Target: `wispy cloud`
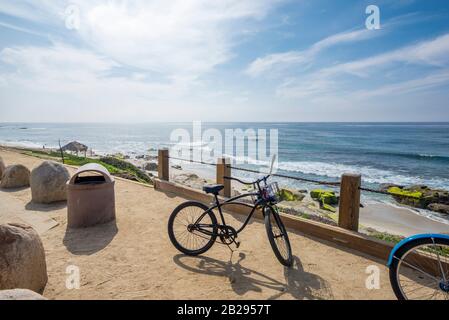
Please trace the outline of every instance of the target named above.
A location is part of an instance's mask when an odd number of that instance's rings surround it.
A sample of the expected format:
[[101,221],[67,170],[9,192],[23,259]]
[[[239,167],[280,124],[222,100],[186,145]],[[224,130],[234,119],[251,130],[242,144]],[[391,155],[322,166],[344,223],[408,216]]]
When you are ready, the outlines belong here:
[[0,27],[2,27],[17,31],[41,37],[47,37],[48,35],[26,28],[25,28],[11,24],[4,22],[0,21]]
[[449,70],[443,70],[434,72],[424,77],[416,79],[405,81],[400,82],[388,85],[382,86],[373,90],[361,90],[354,92],[351,96],[352,98],[360,100],[368,99],[374,97],[381,97],[389,95],[401,95],[419,91],[431,89],[449,83]]
[[445,34],[436,38],[436,39],[424,41],[416,44],[367,58],[340,64],[327,68],[321,70],[320,72],[323,76],[328,75],[342,73],[348,73],[362,76],[373,70],[378,70],[373,67],[383,67],[388,66],[394,63],[398,63],[419,64],[435,66],[443,66],[449,64],[449,34]]
[[340,44],[355,42],[371,38],[378,34],[365,29],[359,29],[361,30],[349,31],[335,34],[315,43],[310,47],[303,51],[287,51],[289,52],[271,54],[261,58],[258,58],[250,64],[246,70],[247,74],[253,77],[256,77],[268,72],[277,71],[289,68],[293,66],[306,63],[312,61],[315,57],[318,54],[324,50]]
[[0,3],[0,11],[23,18],[39,21],[39,16],[52,16],[60,26],[64,26],[64,14],[65,6],[70,5],[78,6],[79,10],[80,29],[75,31],[86,45],[101,53],[127,65],[162,74],[168,77],[187,77],[195,78],[210,71],[216,66],[226,62],[233,56],[232,51],[237,36],[243,36],[240,32],[241,24],[252,20],[256,21],[266,15],[279,1],[263,0],[251,0],[247,1],[229,0],[216,2],[193,0],[182,0],[166,1],[162,0],[148,1],[139,0],[126,2],[122,1],[97,1],[75,0],[65,3],[57,3],[46,1],[27,0],[23,5],[12,5],[7,2]]
[[[440,69],[449,65],[449,34],[444,34],[434,39],[421,42],[385,53],[366,58],[339,64],[329,67],[298,77],[285,79],[276,89],[276,94],[280,97],[291,99],[327,95],[335,95],[344,91],[343,85],[341,81],[336,79],[343,75],[349,74],[365,78],[375,73],[378,74],[387,68],[391,72],[396,64],[419,65]],[[433,72],[427,77],[421,77],[417,80],[403,81],[379,88],[372,87],[368,90],[360,92],[357,97],[367,97],[370,95],[391,94],[395,93],[399,94],[404,93],[409,89],[414,91],[443,83],[448,81],[446,73]],[[352,89],[351,94],[355,91]]]

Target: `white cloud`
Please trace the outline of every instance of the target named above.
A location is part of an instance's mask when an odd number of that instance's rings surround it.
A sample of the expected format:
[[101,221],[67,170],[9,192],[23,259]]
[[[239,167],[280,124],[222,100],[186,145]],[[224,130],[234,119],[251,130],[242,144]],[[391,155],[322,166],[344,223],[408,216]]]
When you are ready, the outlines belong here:
[[13,30],[22,32],[41,37],[45,37],[48,36],[44,34],[30,29],[21,27],[16,25],[0,21],[0,26],[6,28]]
[[250,64],[246,70],[247,74],[253,77],[256,77],[269,72],[284,70],[293,66],[313,61],[316,55],[326,49],[340,44],[354,42],[364,40],[376,36],[378,33],[365,29],[350,31],[335,34],[315,43],[307,49],[303,51],[290,51],[288,52],[271,54],[261,58],[258,58]]
[[449,64],[449,34],[445,34],[436,38],[436,39],[425,41],[409,46],[371,57],[357,60],[340,64],[321,70],[320,73],[324,75],[328,75],[342,73],[348,73],[362,76],[367,74],[373,70],[378,71],[377,67],[383,67],[388,66],[394,63],[399,63],[418,64],[434,66],[443,66]]
[[80,27],[77,31],[83,42],[91,47],[94,51],[99,52],[123,64],[159,73],[168,77],[187,77],[194,78],[212,70],[216,66],[228,61],[233,55],[232,50],[236,37],[241,35],[242,24],[263,18],[280,0],[250,0],[246,1],[234,0],[211,1],[199,0],[166,0],[102,1],[75,0],[60,2],[26,0],[26,2],[19,4],[4,1],[0,3],[0,11],[39,22],[44,17],[53,17],[53,22],[63,28],[65,7],[72,4],[79,8]]
[[368,75],[376,74],[382,77],[382,70],[388,67],[390,71],[395,69],[395,64],[411,64],[428,66],[439,69],[444,68],[449,65],[449,34],[445,34],[435,39],[425,41],[385,53],[370,57],[349,62],[338,64],[334,66],[321,69],[315,72],[307,74],[301,77],[285,79],[276,89],[277,96],[288,99],[309,98],[322,98],[325,94],[333,97],[344,94],[359,99],[366,97],[393,94],[402,94],[408,91],[416,91],[437,86],[449,82],[446,72],[435,71],[427,75],[423,70],[421,78],[415,79],[411,79],[379,87],[374,87],[367,90],[359,91],[356,95],[353,89],[345,93],[344,86],[344,82],[341,78],[342,75],[349,74],[369,79]]
[[[0,12],[32,21],[34,25],[45,24],[45,29],[52,29],[55,33],[49,38],[52,44],[43,46],[9,46],[0,53],[0,62],[7,65],[0,77],[0,87],[3,104],[30,111],[28,118],[40,114],[34,107],[46,110],[62,105],[69,108],[80,108],[92,113],[112,115],[116,109],[118,114],[107,119],[114,121],[122,121],[125,114],[137,121],[144,119],[173,120],[171,112],[181,119],[190,119],[193,113],[205,114],[204,100],[207,92],[221,88],[210,88],[205,76],[218,65],[225,63],[234,56],[234,45],[248,35],[243,31],[265,16],[280,0],[226,0],[217,2],[194,0],[154,1],[99,1],[75,0],[61,2],[29,0],[19,4],[0,0]],[[80,28],[76,30],[66,30],[64,15],[68,4],[78,6],[80,14]],[[74,114],[74,119],[82,120],[79,115]],[[126,107],[129,112],[119,111]]]
[[356,99],[367,99],[373,97],[379,96],[394,95],[401,95],[433,88],[449,83],[449,70],[445,70],[441,72],[438,71],[424,77],[396,83],[388,85],[382,86],[373,90],[362,90],[354,92],[351,96]]
[[334,82],[324,78],[318,78],[314,79],[310,78],[304,79],[294,78],[284,80],[276,89],[276,96],[289,99],[299,99],[313,97],[325,94],[329,94],[333,92],[337,87]]
[[47,23],[57,18],[55,10],[56,2],[51,0],[24,0],[18,1],[4,0],[0,0],[0,11],[1,13],[22,19],[29,20],[33,22]]

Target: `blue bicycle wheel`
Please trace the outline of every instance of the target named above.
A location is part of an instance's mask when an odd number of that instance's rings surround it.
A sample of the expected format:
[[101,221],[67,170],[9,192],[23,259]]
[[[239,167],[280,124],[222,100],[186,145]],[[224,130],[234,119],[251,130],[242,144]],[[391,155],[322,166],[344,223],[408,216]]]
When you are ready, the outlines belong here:
[[449,300],[449,240],[445,239],[436,239],[430,238],[422,238],[410,241],[396,251],[390,266],[390,281],[394,292],[397,298],[401,300]]

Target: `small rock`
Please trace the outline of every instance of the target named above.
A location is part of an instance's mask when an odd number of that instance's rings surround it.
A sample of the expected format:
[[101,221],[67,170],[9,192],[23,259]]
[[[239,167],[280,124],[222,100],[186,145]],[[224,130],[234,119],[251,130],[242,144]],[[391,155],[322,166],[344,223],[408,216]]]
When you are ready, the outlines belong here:
[[47,300],[46,298],[39,294],[33,291],[26,289],[12,289],[10,290],[0,290],[0,301],[3,300]]
[[280,196],[281,200],[286,201],[302,201],[305,197],[305,195],[304,194],[297,191],[283,188],[283,189],[280,190]]
[[428,206],[428,209],[433,211],[445,214],[449,214],[449,205],[445,204],[433,203]]
[[158,164],[153,162],[149,162],[144,165],[144,169],[147,171],[157,171],[158,169]]
[[146,155],[144,158],[144,160],[149,161],[157,161],[158,157],[159,156],[150,155]]
[[12,165],[7,167],[3,173],[0,185],[1,188],[15,188],[26,187],[30,185],[30,173],[29,169],[22,165]]

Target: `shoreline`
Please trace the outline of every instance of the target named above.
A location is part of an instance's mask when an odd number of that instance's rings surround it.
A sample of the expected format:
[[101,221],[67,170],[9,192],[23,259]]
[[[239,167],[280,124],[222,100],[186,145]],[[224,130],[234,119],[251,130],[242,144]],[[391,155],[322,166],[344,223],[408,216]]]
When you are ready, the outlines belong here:
[[[371,231],[383,233],[388,233],[393,235],[408,236],[420,233],[449,233],[449,222],[440,222],[422,215],[414,209],[393,203],[386,203],[379,201],[370,199],[360,211],[360,232],[369,234]],[[203,184],[210,183],[214,183],[214,175],[203,169],[187,168],[181,164],[176,163],[171,165],[170,172],[170,178],[179,183],[188,185],[201,190]],[[303,201],[292,204],[295,211],[319,220],[322,218],[328,219],[328,222],[335,223],[338,213],[332,213],[321,210],[317,204],[309,196],[309,189]],[[142,159],[136,159],[136,153],[123,160],[132,164],[141,169],[148,162],[154,162],[154,156],[150,156],[152,161]],[[42,148],[25,148],[18,146],[11,146],[1,144],[1,148],[12,152],[21,153],[31,150],[42,151]],[[244,192],[244,187],[233,184],[235,192]],[[288,209],[289,203],[282,202]],[[154,174],[154,171],[145,171]]]

